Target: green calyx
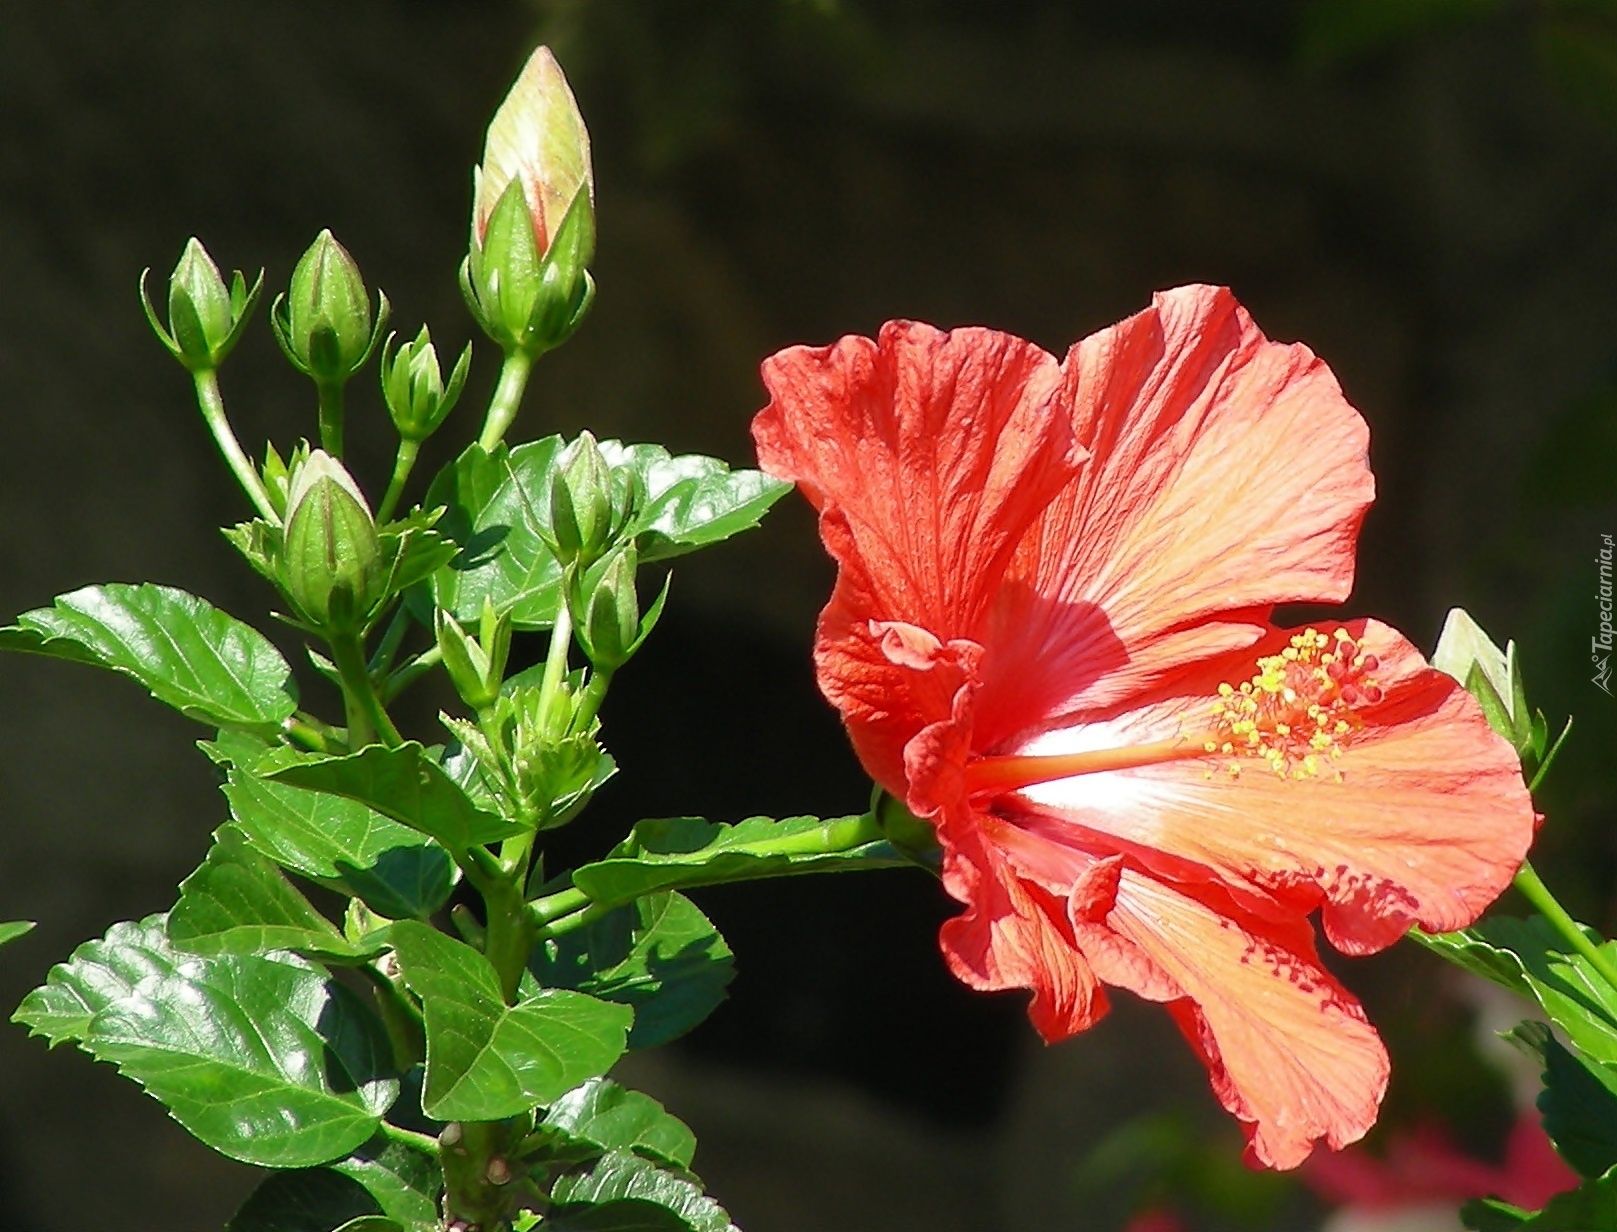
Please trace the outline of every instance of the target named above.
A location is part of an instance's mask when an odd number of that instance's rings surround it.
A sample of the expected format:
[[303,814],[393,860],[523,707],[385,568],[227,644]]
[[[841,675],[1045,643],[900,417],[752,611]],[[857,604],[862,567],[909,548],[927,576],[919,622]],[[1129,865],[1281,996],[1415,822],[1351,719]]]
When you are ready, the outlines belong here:
[[520,351],[533,358],[562,344],[578,328],[594,299],[594,282],[586,269],[595,251],[594,209],[588,185],[579,188],[549,244],[542,249],[521,183],[513,179],[498,199],[480,243],[474,242],[460,273],[463,296],[480,327],[506,351]]
[[328,230],[322,230],[294,268],[288,291],[277,297],[271,311],[271,323],[278,341],[291,363],[318,383],[341,385],[363,366],[378,343],[390,309],[385,295],[378,291],[374,323],[367,290],[356,263]]
[[150,326],[175,359],[194,374],[214,371],[236,345],[259,299],[263,281],[262,271],[249,289],[241,270],[234,271],[229,288],[204,246],[194,237],[190,238],[169,280],[167,327],[161,322],[146,290],[148,270],[143,272],[140,283],[141,301]]
[[382,349],[380,364],[383,397],[400,438],[409,441],[424,441],[436,431],[458,400],[468,373],[471,357],[470,343],[464,348],[446,382],[442,375],[439,358],[427,328],[423,326],[415,338],[393,349],[395,335],[390,335]]
[[322,450],[314,450],[290,477],[280,575],[284,590],[309,625],[332,632],[350,632],[362,628],[372,608],[386,596],[388,569],[375,521],[357,485],[342,465]]

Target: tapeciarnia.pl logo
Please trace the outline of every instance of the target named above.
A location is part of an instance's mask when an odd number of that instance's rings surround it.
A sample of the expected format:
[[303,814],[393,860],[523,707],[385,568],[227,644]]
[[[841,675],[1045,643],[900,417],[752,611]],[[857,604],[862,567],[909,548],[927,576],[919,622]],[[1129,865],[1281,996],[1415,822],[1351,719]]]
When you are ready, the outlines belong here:
[[1611,657],[1614,644],[1613,611],[1613,567],[1614,547],[1612,534],[1603,534],[1601,547],[1597,555],[1597,602],[1599,617],[1597,635],[1591,639],[1591,661],[1596,667],[1591,682],[1611,696],[1612,671]]

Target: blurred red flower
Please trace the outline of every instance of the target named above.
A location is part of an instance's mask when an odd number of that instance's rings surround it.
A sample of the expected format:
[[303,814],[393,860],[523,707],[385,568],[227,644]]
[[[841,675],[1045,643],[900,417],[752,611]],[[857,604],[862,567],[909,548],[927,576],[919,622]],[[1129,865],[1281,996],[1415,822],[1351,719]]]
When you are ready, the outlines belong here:
[[1555,1195],[1577,1187],[1580,1178],[1556,1153],[1537,1116],[1529,1113],[1516,1121],[1507,1140],[1504,1159],[1496,1166],[1462,1153],[1443,1128],[1429,1124],[1391,1140],[1384,1158],[1377,1158],[1361,1148],[1333,1156],[1311,1158],[1300,1175],[1326,1201],[1366,1213],[1387,1212],[1436,1204],[1452,1208],[1467,1199],[1492,1195],[1527,1210],[1539,1210]]
[[1373,493],[1365,426],[1324,364],[1303,346],[1269,343],[1226,289],[1192,286],[1157,295],[1151,308],[1072,347],[1064,362],[1009,334],[895,321],[870,338],[783,350],[762,365],[771,401],[752,426],[764,468],[799,485],[820,512],[821,536],[840,569],[815,640],[818,677],[871,777],[937,828],[945,889],[966,908],[941,931],[941,947],[955,975],[978,989],[1030,988],[1032,1022],[1052,1042],[1088,1027],[1106,1011],[1105,983],[1165,1003],[1210,1070],[1215,1094],[1248,1127],[1250,1158],[1279,1168],[1300,1164],[1318,1138],[1340,1147],[1372,1125],[1388,1074],[1386,1052],[1355,999],[1319,964],[1308,914],[1318,906],[1327,938],[1349,954],[1383,949],[1414,924],[1443,931],[1470,923],[1513,877],[1532,836],[1533,814],[1513,750],[1490,731],[1474,701],[1391,628],[1370,620],[1287,631],[1270,623],[1278,602],[1341,602],[1351,589],[1355,536]]

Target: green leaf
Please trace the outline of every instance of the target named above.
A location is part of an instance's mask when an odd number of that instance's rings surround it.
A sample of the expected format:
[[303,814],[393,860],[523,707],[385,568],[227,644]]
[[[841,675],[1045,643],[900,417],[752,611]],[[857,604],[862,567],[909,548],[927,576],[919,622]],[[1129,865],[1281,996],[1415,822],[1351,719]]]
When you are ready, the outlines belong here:
[[226,1227],[226,1232],[327,1232],[339,1228],[390,1228],[408,1232],[436,1232],[441,1226],[437,1210],[437,1197],[443,1183],[435,1160],[416,1149],[377,1138],[347,1158],[326,1166],[274,1173],[258,1186]]
[[275,865],[254,851],[240,831],[229,825],[220,829],[203,864],[181,884],[181,896],[168,917],[168,938],[177,948],[200,954],[260,954],[275,950],[290,950],[308,955],[352,959],[374,957],[383,950],[380,944],[361,946],[350,942],[290,884]]
[[329,1164],[328,1168],[360,1183],[379,1204],[382,1213],[412,1232],[435,1232],[439,1226],[438,1198],[443,1186],[443,1176],[436,1157],[407,1145],[377,1137],[345,1159]]
[[274,782],[353,799],[395,821],[434,838],[453,851],[462,851],[476,844],[492,842],[521,832],[521,826],[478,808],[420,744],[411,741],[394,749],[375,744],[348,756],[305,761],[272,770],[263,776]]
[[[224,791],[237,824],[256,850],[287,869],[358,898],[383,917],[425,919],[445,905],[458,871],[442,846],[355,800],[267,781],[239,764],[232,767]],[[277,763],[284,765],[290,753],[278,755]]]
[[1481,1198],[1466,1202],[1461,1206],[1460,1217],[1465,1227],[1473,1232],[1511,1232],[1523,1226],[1524,1222],[1532,1217],[1532,1213],[1495,1198]]
[[429,1116],[441,1120],[495,1120],[513,1116],[558,1098],[589,1078],[604,1074],[622,1054],[632,1014],[628,1009],[572,991],[548,989],[508,1007],[502,999],[497,972],[481,953],[423,924],[401,921],[391,932],[406,984],[423,1000],[427,1038],[426,1086],[422,1105]]
[[[1561,939],[1548,922],[1536,916],[1525,920],[1508,917],[1491,917],[1467,932],[1477,941],[1517,962],[1525,988],[1555,1024],[1562,1028],[1570,1042],[1590,1060],[1617,1065],[1617,992],[1582,956],[1560,952]],[[1617,943],[1604,942],[1590,931],[1590,938],[1617,962]]]
[[687,817],[641,821],[607,859],[581,867],[573,872],[573,884],[594,901],[623,902],[664,889],[716,884],[784,875],[907,866],[910,862],[883,840],[870,818],[855,816],[826,820],[806,816],[777,820],[758,816],[733,825]]
[[549,523],[550,488],[563,442],[556,435],[508,449],[502,445],[489,455],[474,443],[433,481],[425,503],[448,507],[437,528],[460,546],[458,555],[432,576],[436,604],[466,623],[479,617],[486,597],[520,629],[548,629],[554,622],[561,600],[561,569],[543,539]]
[[31,931],[36,925],[34,921],[13,921],[0,923],[0,945],[3,945],[24,935]]
[[756,470],[731,470],[725,462],[701,455],[672,456],[661,446],[653,444],[625,445],[617,441],[601,441],[600,450],[613,470],[628,469],[638,473],[645,496],[634,524],[635,544],[643,563],[674,557],[721,541],[755,526],[772,505],[791,490],[792,485]]
[[1440,934],[1427,933],[1414,927],[1407,936],[1457,966],[1523,996],[1533,997],[1519,958],[1507,949],[1501,949],[1482,937],[1476,928]]
[[374,1197],[358,1182],[326,1168],[312,1168],[274,1173],[259,1184],[226,1226],[225,1232],[330,1232],[355,1218],[379,1215],[382,1210]]
[[27,995],[13,1015],[13,1020],[30,1028],[30,1034],[44,1036],[52,1047],[66,1041],[83,1041],[95,1014],[111,1003],[129,995],[144,978],[170,976],[187,956],[175,954],[167,941],[164,915],[154,915],[142,921],[115,923],[103,938],[82,943],[64,964],[53,966],[44,985]]
[[1530,1213],[1496,1199],[1484,1199],[1466,1203],[1460,1214],[1468,1227],[1478,1232],[1574,1232],[1617,1232],[1617,1177],[1604,1176],[1583,1182],[1579,1188],[1552,1198],[1540,1212]]
[[1544,1065],[1544,1087],[1537,1100],[1543,1123],[1558,1152],[1583,1177],[1599,1177],[1617,1166],[1617,1069],[1577,1058],[1556,1039],[1545,1023],[1528,1021],[1507,1033],[1513,1040],[1537,1055]]
[[34,653],[105,667],[137,680],[158,699],[189,717],[214,726],[274,734],[296,708],[296,689],[287,664],[272,644],[257,631],[185,591],[149,584],[137,586],[116,583],[89,587],[56,598],[54,607],[25,613],[15,626],[0,630],[0,649]]
[[373,1014],[357,997],[302,960],[241,955],[209,958],[176,954],[164,938],[162,916],[114,927],[102,941],[84,945],[19,1007],[16,1018],[53,1039],[76,1038],[84,1049],[139,1083],[194,1135],[230,1158],[266,1166],[291,1167],[320,1163],[345,1154],[372,1137],[397,1092],[397,1082],[387,1074],[389,1047]]
[[[486,597],[520,629],[549,629],[561,604],[561,571],[546,542],[551,535],[551,489],[566,442],[555,436],[487,454],[473,445],[432,483],[426,504],[449,507],[437,528],[460,545],[460,554],[432,578],[437,603],[463,621],[477,618]],[[625,493],[634,481],[643,498],[624,534],[633,540],[641,563],[670,558],[725,539],[753,526],[792,486],[756,470],[732,470],[721,460],[698,455],[671,456],[661,445],[600,441],[599,449],[614,474],[614,492]]]
[[635,1199],[664,1207],[680,1217],[693,1232],[730,1232],[733,1226],[727,1213],[687,1176],[664,1170],[628,1152],[614,1151],[608,1153],[584,1174],[562,1177],[552,1189],[552,1197],[559,1204],[558,1213],[568,1213],[574,1204],[597,1204],[626,1199]]
[[665,1111],[661,1104],[647,1095],[622,1087],[606,1078],[594,1078],[553,1102],[538,1128],[560,1133],[573,1142],[584,1142],[602,1151],[625,1150],[651,1156],[684,1169],[690,1165],[696,1146],[695,1136],[685,1124]]
[[690,1232],[693,1226],[667,1207],[639,1199],[620,1199],[597,1204],[583,1203],[554,1208],[541,1225],[530,1225],[548,1232]]
[[651,894],[535,948],[529,967],[542,986],[567,988],[631,1006],[636,1014],[628,1045],[634,1049],[656,1047],[690,1030],[721,1004],[734,973],[733,956],[727,944],[695,905],[678,893]]

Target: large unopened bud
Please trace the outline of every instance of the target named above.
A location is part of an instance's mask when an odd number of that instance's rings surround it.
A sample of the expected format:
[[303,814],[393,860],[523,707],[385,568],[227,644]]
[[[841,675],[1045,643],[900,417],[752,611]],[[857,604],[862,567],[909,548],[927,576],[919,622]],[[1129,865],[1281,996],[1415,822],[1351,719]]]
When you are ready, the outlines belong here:
[[283,559],[283,586],[303,617],[313,626],[331,632],[351,632],[360,628],[371,609],[383,598],[388,576],[376,524],[360,488],[342,465],[322,450],[314,450],[291,475],[288,488]]
[[570,87],[548,47],[536,49],[489,125],[482,164],[475,170],[470,251],[462,272],[463,292],[482,328],[504,348],[536,355],[561,343],[577,328],[594,294],[587,270],[595,245],[593,186],[588,135]]
[[263,273],[249,289],[240,270],[234,272],[228,290],[218,268],[201,243],[194,237],[189,240],[169,280],[167,329],[160,321],[145,289],[145,272],[141,280],[141,299],[148,321],[162,343],[181,364],[194,373],[210,371],[218,367],[238,341],[257,302],[262,287]]

